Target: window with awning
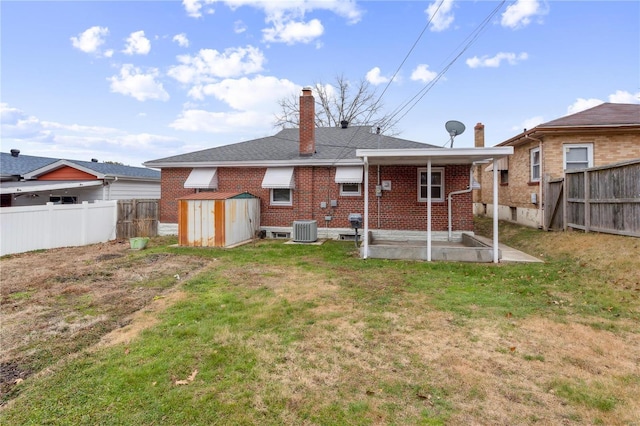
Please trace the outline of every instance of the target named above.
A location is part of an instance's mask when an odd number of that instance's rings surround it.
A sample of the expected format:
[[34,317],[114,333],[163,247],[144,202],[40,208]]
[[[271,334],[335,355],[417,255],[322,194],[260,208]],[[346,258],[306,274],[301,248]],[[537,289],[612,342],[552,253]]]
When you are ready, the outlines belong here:
[[262,188],[277,189],[290,189],[294,188],[294,167],[277,167],[275,168],[268,168],[264,176],[262,183]]
[[341,166],[336,168],[335,182],[341,184],[361,184],[363,181],[363,166]]
[[217,168],[194,168],[187,179],[184,184],[184,188],[207,189],[218,189],[218,183]]

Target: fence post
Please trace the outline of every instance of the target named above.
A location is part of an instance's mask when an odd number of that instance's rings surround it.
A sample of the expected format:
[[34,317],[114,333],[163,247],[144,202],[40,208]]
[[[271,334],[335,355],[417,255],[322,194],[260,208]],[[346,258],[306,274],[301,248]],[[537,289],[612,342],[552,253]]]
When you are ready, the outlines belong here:
[[53,230],[55,226],[54,213],[53,215],[54,209],[54,202],[46,202],[48,215],[47,227],[47,231],[45,234],[45,249],[53,248]]
[[590,224],[591,220],[590,215],[590,198],[589,183],[590,185],[589,178],[589,172],[585,170],[584,175],[584,205],[585,229],[585,233],[588,233],[590,230]]

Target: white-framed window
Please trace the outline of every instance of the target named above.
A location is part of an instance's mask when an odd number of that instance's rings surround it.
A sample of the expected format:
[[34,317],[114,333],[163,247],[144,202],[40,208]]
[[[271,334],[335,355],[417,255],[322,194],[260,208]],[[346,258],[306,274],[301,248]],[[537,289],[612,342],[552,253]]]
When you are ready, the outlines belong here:
[[563,144],[563,158],[564,170],[593,167],[593,144],[589,143],[584,144]]
[[274,188],[270,190],[270,204],[276,206],[292,206],[292,190],[289,188]]
[[530,150],[530,182],[539,182],[541,178],[541,163],[540,148],[538,147]]
[[361,188],[361,184],[357,183],[343,183],[341,184],[340,185],[340,195],[343,196],[360,196],[362,193]]
[[[432,167],[431,172],[431,195],[432,201],[440,202],[444,201],[445,188],[444,183],[445,179],[444,172],[444,168]],[[427,168],[419,168],[417,176],[418,191],[418,202],[427,202]]]

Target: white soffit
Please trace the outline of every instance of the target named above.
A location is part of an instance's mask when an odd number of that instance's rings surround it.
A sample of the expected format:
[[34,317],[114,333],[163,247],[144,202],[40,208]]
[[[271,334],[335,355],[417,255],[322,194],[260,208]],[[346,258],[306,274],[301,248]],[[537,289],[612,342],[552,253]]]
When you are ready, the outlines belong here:
[[336,169],[335,182],[341,184],[361,184],[363,181],[363,166],[344,166],[342,167],[337,167]]
[[94,181],[33,181],[11,182],[3,182],[0,186],[0,194],[10,194],[27,193],[45,191],[56,191],[60,190],[80,188],[96,186],[103,186],[103,180],[96,180]]
[[274,168],[268,168],[264,176],[262,183],[262,188],[289,189],[294,187],[293,176],[294,171],[294,167],[278,167]]
[[218,185],[217,168],[194,168],[187,179],[184,184],[184,188],[211,189],[217,189]]

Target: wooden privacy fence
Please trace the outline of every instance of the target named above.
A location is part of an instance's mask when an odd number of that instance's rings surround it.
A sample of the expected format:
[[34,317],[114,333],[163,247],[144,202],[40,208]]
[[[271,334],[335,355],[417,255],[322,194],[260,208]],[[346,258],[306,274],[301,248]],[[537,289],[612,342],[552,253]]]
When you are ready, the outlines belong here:
[[[592,231],[640,237],[640,159],[606,166],[579,170],[566,170],[564,184],[559,186],[559,191],[564,194],[559,197],[563,199],[561,213],[563,225],[562,229],[570,228],[581,229],[587,232]],[[547,205],[546,215],[550,215],[548,224],[550,229],[556,229],[557,223],[553,218],[559,214],[551,212],[551,206]],[[551,180],[547,186],[547,201],[556,188],[552,187],[558,183]]]
[[152,237],[157,236],[158,230],[158,214],[159,210],[158,205],[159,200],[155,199],[135,199],[131,200],[118,200],[117,239],[139,237]]
[[0,208],[0,255],[20,253],[34,250],[73,246],[80,246],[108,241],[116,238],[116,201],[100,201],[89,203],[85,201],[81,204],[71,204],[55,205],[51,202],[44,205]]

